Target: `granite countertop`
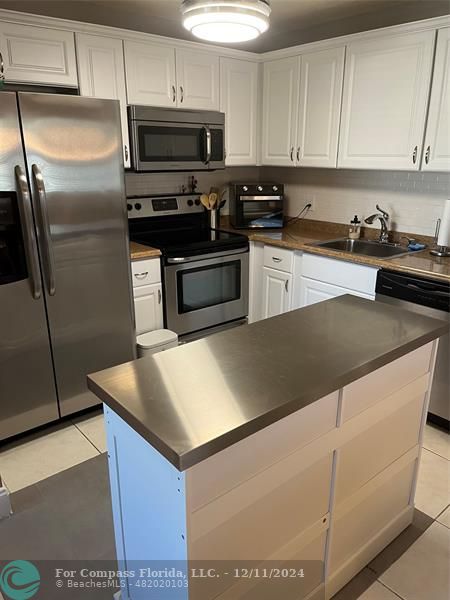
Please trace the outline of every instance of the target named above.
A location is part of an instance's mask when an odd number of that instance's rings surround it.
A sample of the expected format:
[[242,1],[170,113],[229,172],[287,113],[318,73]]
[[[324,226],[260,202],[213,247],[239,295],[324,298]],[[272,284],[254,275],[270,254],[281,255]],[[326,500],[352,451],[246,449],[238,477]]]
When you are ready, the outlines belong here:
[[[441,258],[430,255],[429,247],[422,251],[407,254],[396,258],[382,259],[347,253],[329,249],[312,246],[315,242],[335,239],[341,237],[346,237],[348,227],[336,224],[322,223],[322,228],[319,221],[310,222],[306,220],[293,225],[288,225],[278,233],[273,230],[269,232],[250,230],[235,230],[225,222],[225,228],[234,231],[246,234],[251,241],[260,242],[266,244],[325,256],[351,262],[423,276],[450,282],[450,258]],[[408,237],[415,237],[411,233]]]
[[94,393],[175,466],[181,472],[256,432],[448,332],[449,324],[386,304],[346,295],[244,326],[224,332],[147,357],[105,370],[88,377],[88,387]]
[[130,250],[130,254],[131,260],[136,260],[148,258],[160,257],[162,252],[158,249],[131,241],[130,240],[129,246]]

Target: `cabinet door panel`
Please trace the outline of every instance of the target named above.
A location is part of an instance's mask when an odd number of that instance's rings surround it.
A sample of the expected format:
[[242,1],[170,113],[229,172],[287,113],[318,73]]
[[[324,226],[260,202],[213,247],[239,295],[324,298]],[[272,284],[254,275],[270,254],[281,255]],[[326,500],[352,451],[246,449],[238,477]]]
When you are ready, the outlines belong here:
[[25,25],[2,22],[0,26],[0,50],[3,60],[6,81],[31,83],[73,87],[77,87],[78,83],[76,64],[74,35],[70,32]]
[[263,318],[269,318],[286,312],[290,310],[292,279],[292,275],[287,273],[280,272],[270,268],[264,267],[263,296]]
[[285,59],[264,63],[263,119],[263,140],[262,163],[268,165],[293,166],[295,157],[296,118],[298,99],[299,57],[294,57]]
[[172,46],[124,41],[127,93],[129,104],[139,104],[168,107],[176,105],[175,51]]
[[323,282],[301,277],[300,290],[300,306],[307,306],[346,294],[349,294],[365,298],[370,300],[374,300],[374,296],[369,294],[358,292]]
[[221,76],[220,95],[221,99],[220,110],[226,114],[226,166],[249,165],[257,165],[257,122],[258,102],[257,98],[258,88],[258,64],[241,60],[221,58],[220,63]]
[[422,166],[422,170],[441,171],[450,171],[450,54],[450,27],[438,31],[438,36],[430,105]]
[[150,331],[163,328],[162,293],[162,289],[161,284],[152,284],[154,285],[143,286],[134,289],[134,300],[135,310],[136,332],[137,335]]
[[299,166],[336,167],[342,90],[345,48],[343,47],[304,55],[301,58],[300,90],[297,144],[296,156]]
[[347,56],[343,100],[338,166],[349,168],[419,170],[432,64],[434,37],[433,30],[351,43],[347,48]]
[[120,104],[124,160],[124,167],[130,167],[128,123],[127,118],[127,105],[124,62],[122,41],[117,39],[81,34],[76,34],[80,95],[119,100]]
[[219,110],[219,58],[218,56],[200,52],[184,50],[176,50],[176,66],[178,89],[178,106],[183,108],[207,110]]

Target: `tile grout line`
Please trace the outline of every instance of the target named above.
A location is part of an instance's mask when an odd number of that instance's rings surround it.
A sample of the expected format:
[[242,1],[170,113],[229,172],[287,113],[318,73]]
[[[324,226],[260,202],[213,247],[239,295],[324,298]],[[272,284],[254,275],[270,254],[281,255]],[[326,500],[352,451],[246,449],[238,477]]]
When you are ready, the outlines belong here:
[[423,446],[423,450],[424,449],[433,454],[442,458],[448,462],[450,462],[450,459],[444,456],[443,456],[437,452],[428,448],[425,446]]
[[400,595],[388,586],[385,584],[379,579],[376,580],[386,589],[392,593],[398,598],[402,600],[406,600],[405,598]]
[[100,456],[102,453],[96,446],[88,436],[79,428],[77,424],[72,421],[71,421],[73,425],[84,438],[94,447],[99,454]]

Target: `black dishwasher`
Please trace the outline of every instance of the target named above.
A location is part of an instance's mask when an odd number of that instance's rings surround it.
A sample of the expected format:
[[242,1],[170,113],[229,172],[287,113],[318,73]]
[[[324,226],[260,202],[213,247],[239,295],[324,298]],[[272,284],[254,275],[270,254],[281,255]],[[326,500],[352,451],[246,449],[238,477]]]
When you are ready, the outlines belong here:
[[[402,273],[385,270],[378,271],[376,290],[376,300],[403,307],[408,310],[449,322],[450,324],[450,282],[414,276]],[[450,431],[450,354],[449,349],[450,341],[449,334],[440,338],[437,355],[435,371],[431,391],[428,420]]]

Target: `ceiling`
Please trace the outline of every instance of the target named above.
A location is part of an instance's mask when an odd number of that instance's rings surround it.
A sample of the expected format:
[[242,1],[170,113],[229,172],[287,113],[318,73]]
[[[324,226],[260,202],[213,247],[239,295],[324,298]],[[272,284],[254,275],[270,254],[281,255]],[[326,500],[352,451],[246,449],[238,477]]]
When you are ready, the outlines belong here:
[[[271,0],[272,12],[270,30],[258,39],[251,42],[236,44],[232,47],[257,52],[262,52],[327,38],[446,14],[450,13],[450,0]],[[196,39],[182,27],[179,9],[182,0],[0,0],[0,8],[8,9],[122,28],[188,40]]]

